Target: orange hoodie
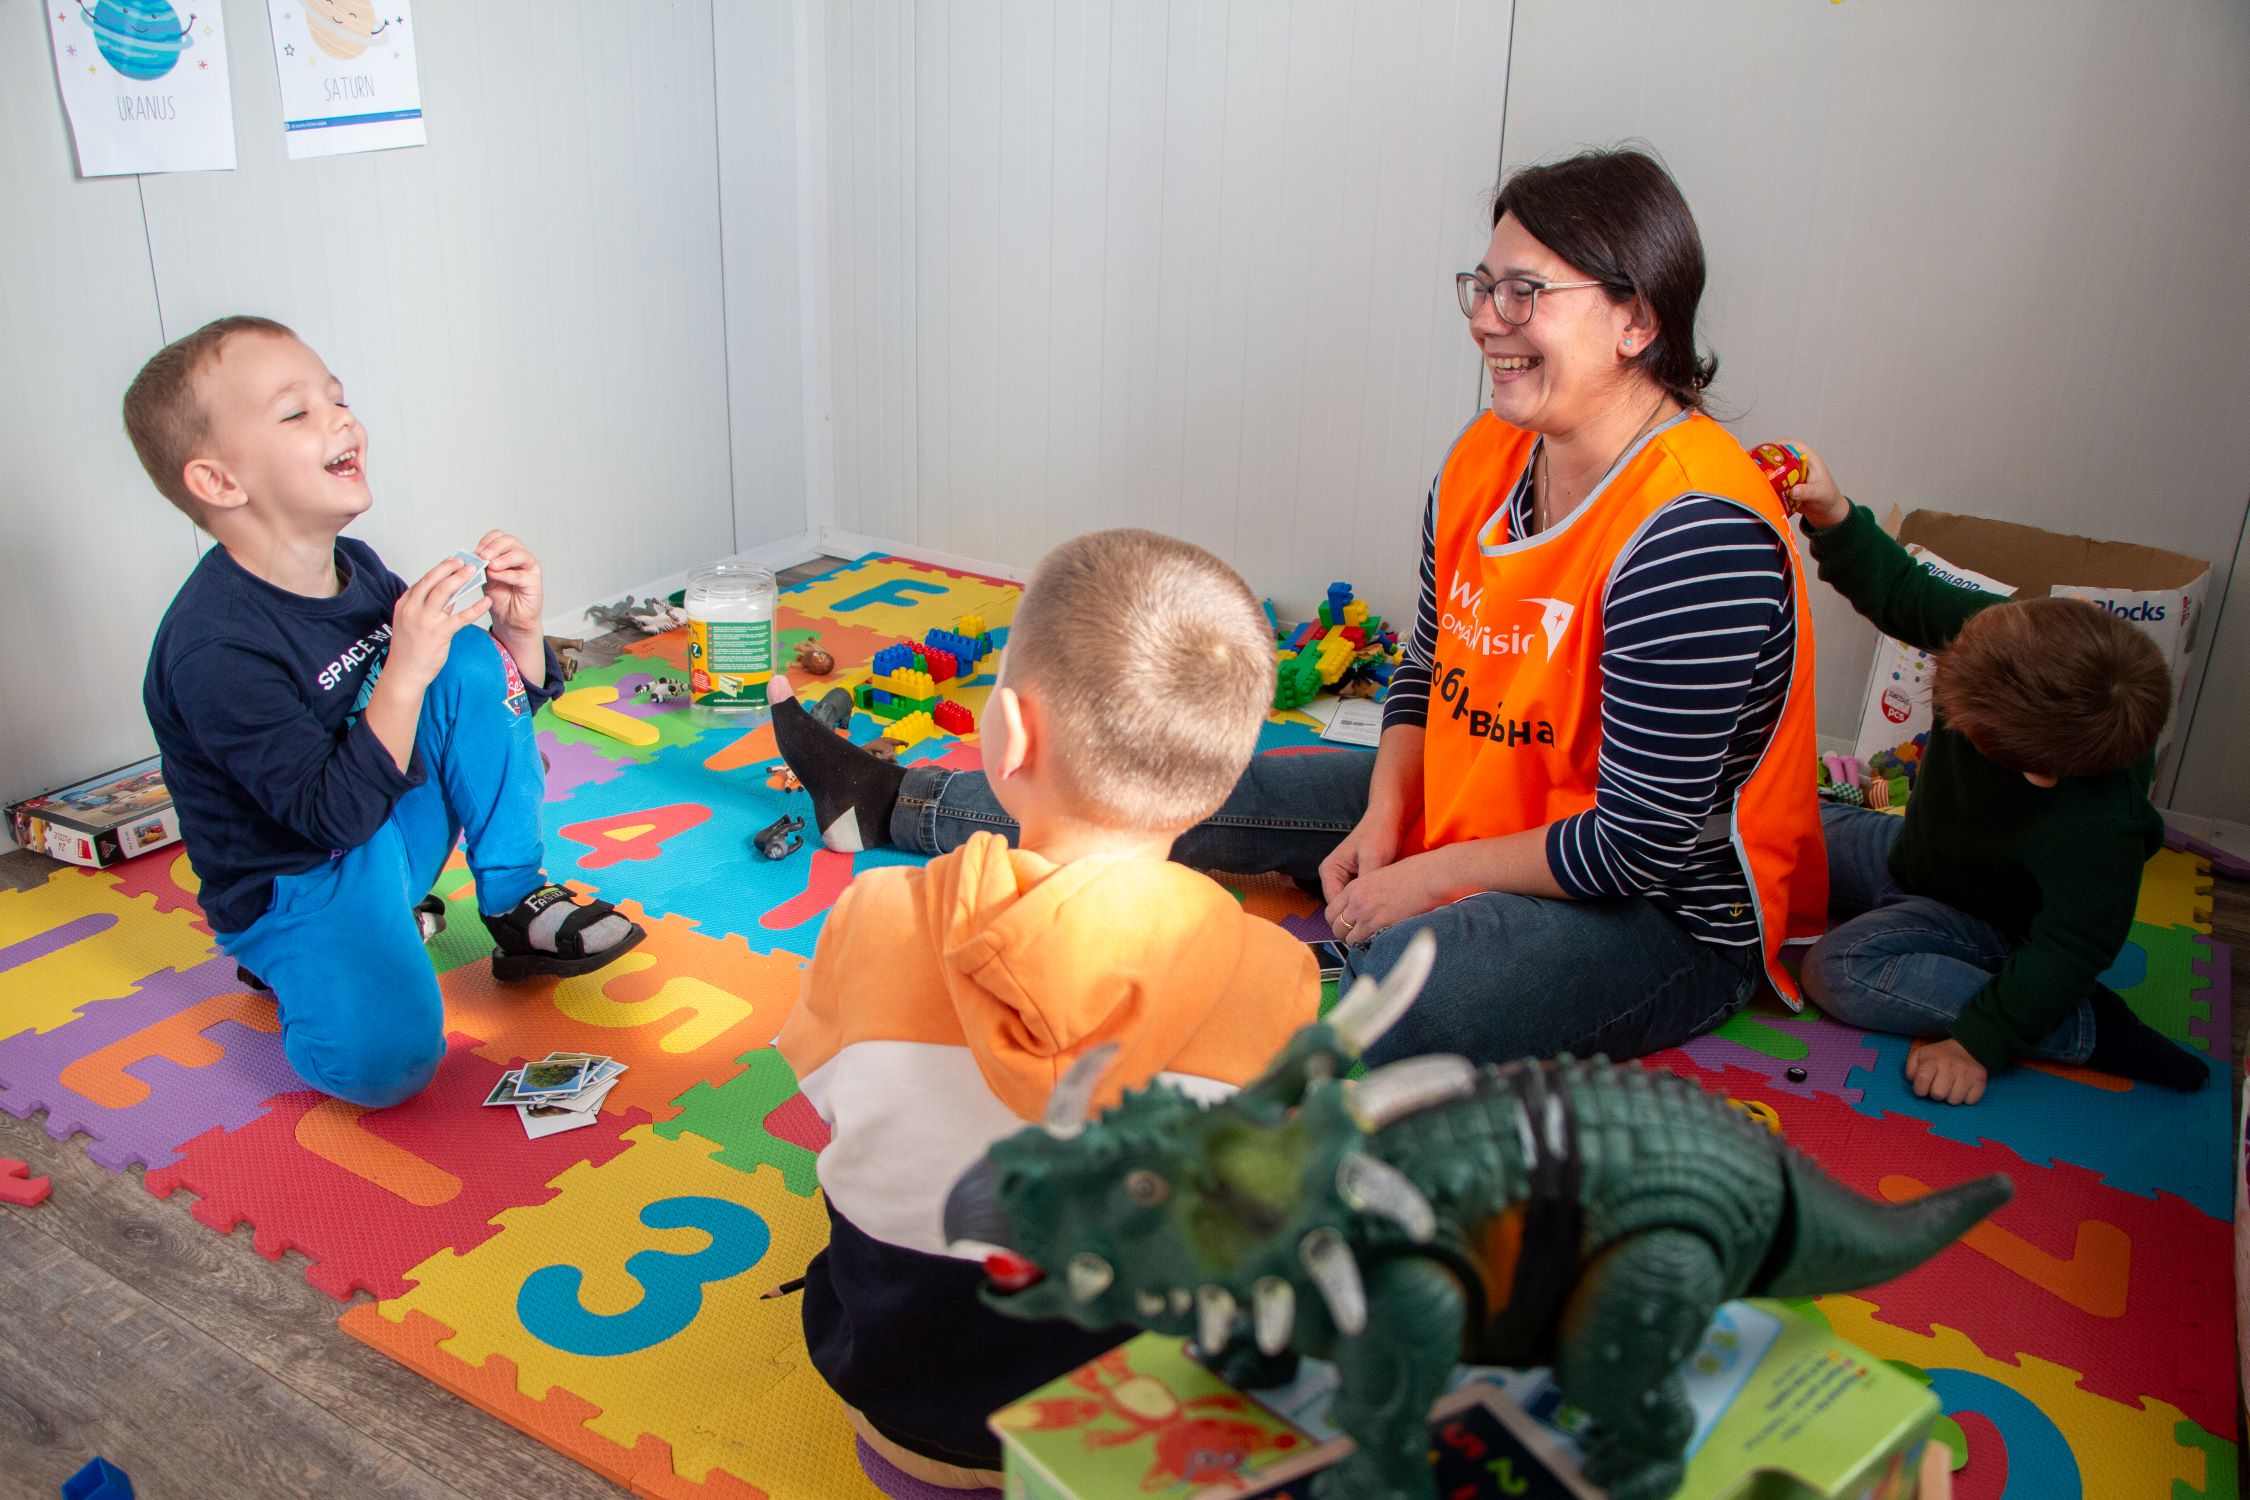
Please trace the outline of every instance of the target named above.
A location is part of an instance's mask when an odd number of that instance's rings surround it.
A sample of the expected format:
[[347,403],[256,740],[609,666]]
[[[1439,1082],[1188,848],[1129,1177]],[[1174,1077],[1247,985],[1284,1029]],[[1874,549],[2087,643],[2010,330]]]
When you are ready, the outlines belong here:
[[1294,1031],[1315,1017],[1320,989],[1311,949],[1274,925],[1246,915],[1237,899],[1206,876],[1164,860],[1096,856],[1060,865],[981,833],[924,867],[884,867],[858,877],[832,910],[805,978],[801,1000],[775,1041],[833,1134],[819,1166],[831,1206],[871,1236],[905,1247],[942,1253],[941,1211],[946,1191],[991,1143],[1040,1118],[1053,1085],[1086,1050],[1116,1040],[1122,1050],[1096,1101],[1113,1104],[1122,1090],[1159,1077],[1204,1100],[1222,1097],[1253,1077]]

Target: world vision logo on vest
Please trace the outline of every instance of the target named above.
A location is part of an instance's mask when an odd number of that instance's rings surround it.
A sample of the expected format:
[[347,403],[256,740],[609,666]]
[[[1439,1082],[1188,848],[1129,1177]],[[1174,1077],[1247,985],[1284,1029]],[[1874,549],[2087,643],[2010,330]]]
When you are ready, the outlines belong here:
[[1447,606],[1441,620],[1441,628],[1481,655],[1523,654],[1542,646],[1545,658],[1551,660],[1574,616],[1575,606],[1561,599],[1533,596],[1517,602],[1518,613],[1526,614],[1535,607],[1539,612],[1537,618],[1495,627],[1482,621],[1483,586],[1472,587],[1456,576],[1448,589]]

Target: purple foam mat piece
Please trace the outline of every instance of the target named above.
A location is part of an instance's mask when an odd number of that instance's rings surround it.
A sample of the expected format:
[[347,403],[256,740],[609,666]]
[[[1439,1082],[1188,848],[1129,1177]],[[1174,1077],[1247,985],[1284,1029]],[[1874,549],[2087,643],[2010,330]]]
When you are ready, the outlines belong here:
[[0,972],[27,964],[97,935],[117,925],[119,918],[113,913],[93,913],[74,918],[56,927],[0,949]]
[[1278,924],[1283,930],[1305,942],[1318,942],[1335,941],[1334,934],[1324,914],[1317,912],[1307,916],[1283,916]]
[[636,696],[659,675],[643,672],[624,675],[614,685],[618,699],[608,707],[629,717],[644,721],[688,710],[688,701],[684,695],[661,703],[653,702]]
[[866,1476],[889,1500],[998,1500],[1003,1492],[996,1488],[963,1489],[944,1488],[906,1474],[874,1450],[862,1439],[855,1438],[856,1454]]
[[[1824,1018],[1805,1016],[1781,1016],[1762,1011],[1735,1017],[1729,1026],[1758,1025],[1801,1043],[1806,1052],[1796,1059],[1777,1057],[1716,1032],[1694,1038],[1680,1047],[1698,1066],[1717,1072],[1733,1066],[1766,1078],[1777,1090],[1806,1098],[1823,1093],[1857,1105],[1865,1091],[1848,1083],[1853,1070],[1874,1067],[1878,1059],[1865,1033]],[[1803,1068],[1805,1076],[1802,1082],[1789,1078],[1789,1068]]]
[[93,1139],[87,1156],[110,1171],[136,1163],[151,1169],[179,1160],[181,1144],[214,1127],[235,1130],[261,1116],[273,1096],[303,1087],[284,1058],[278,1035],[222,1019],[199,1033],[225,1053],[202,1067],[185,1067],[167,1058],[149,1057],[124,1065],[123,1073],[147,1086],[146,1096],[126,1108],[107,1108],[63,1085],[62,1076],[71,1065],[215,996],[239,990],[232,960],[220,956],[183,971],[163,971],[144,981],[132,995],[86,1005],[80,1019],[45,1034],[26,1032],[0,1041],[0,1108],[20,1119],[45,1108],[47,1133],[59,1141],[81,1131]]
[[540,750],[547,759],[544,802],[564,801],[580,787],[608,782],[623,774],[629,763],[605,757],[591,746],[583,743],[561,743],[552,731],[538,731],[537,738]]
[[2231,948],[2215,938],[2205,938],[2208,957],[2191,963],[2191,971],[2209,981],[2199,995],[2208,1005],[2208,1018],[2189,1018],[2188,1027],[2190,1035],[2203,1041],[2208,1056],[2220,1067],[2230,1066],[2232,1057],[2231,982]]
[[2215,874],[2236,879],[2250,879],[2250,861],[2206,841],[2187,834],[2167,824],[2165,835],[2165,847],[2173,850],[2192,853],[2207,860]]

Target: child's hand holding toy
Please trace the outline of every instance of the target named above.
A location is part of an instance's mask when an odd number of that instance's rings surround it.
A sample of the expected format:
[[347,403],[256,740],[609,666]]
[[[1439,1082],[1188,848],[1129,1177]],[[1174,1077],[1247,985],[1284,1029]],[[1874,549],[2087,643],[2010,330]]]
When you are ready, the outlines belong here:
[[1906,1076],[1917,1096],[1952,1105],[1972,1105],[1982,1098],[1988,1078],[1987,1070],[1958,1041],[1949,1037],[1941,1040],[1918,1044],[1911,1050],[1905,1066]]
[[1827,530],[1842,522],[1850,512],[1851,502],[1842,492],[1820,455],[1808,446],[1795,445],[1805,470],[1805,477],[1786,492],[1786,498],[1795,511],[1815,530]]

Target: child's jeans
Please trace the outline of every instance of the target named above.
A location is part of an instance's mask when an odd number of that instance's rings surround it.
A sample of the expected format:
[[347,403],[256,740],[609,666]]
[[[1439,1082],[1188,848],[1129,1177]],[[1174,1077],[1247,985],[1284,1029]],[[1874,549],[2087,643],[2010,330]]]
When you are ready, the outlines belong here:
[[[1831,928],[1805,956],[1801,975],[1807,995],[1828,1015],[1857,1028],[1916,1037],[1944,1037],[1975,995],[2022,944],[1994,925],[1932,898],[1911,895],[1897,886],[1888,858],[1905,824],[1902,817],[1831,803],[1823,808],[1832,915],[1850,918]],[[2070,1063],[2083,1062],[2092,1052],[2095,1033],[2092,1006],[2084,1000],[2029,1054],[2033,1057]]]
[[353,1103],[379,1109],[420,1092],[434,1074],[445,1049],[440,991],[412,907],[430,888],[464,830],[480,911],[504,914],[543,883],[540,819],[543,782],[531,711],[520,699],[511,705],[511,674],[497,644],[481,629],[456,633],[446,664],[426,692],[414,744],[428,777],[403,795],[373,838],[314,869],[276,881],[269,910],[241,933],[221,935],[220,948],[275,991],[285,1057],[307,1084]]

